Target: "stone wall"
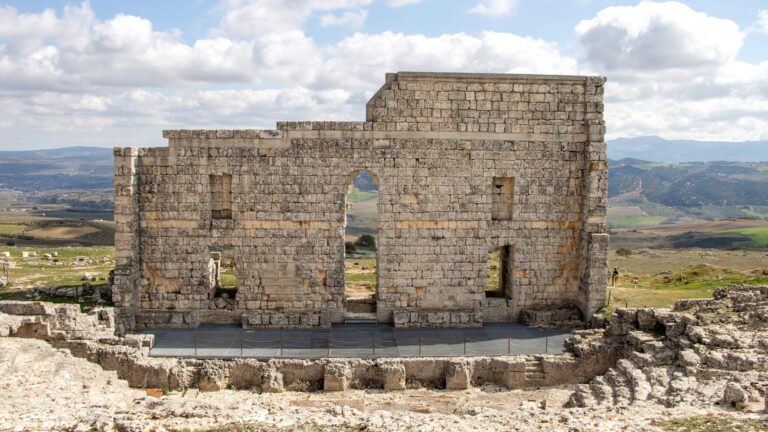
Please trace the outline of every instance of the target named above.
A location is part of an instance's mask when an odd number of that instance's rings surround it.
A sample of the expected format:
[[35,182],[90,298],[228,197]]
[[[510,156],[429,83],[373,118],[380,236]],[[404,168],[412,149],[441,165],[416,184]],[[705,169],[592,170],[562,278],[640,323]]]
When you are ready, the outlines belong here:
[[[277,130],[165,130],[168,148],[120,148],[115,150],[116,175],[117,267],[114,288],[122,329],[167,326],[193,326],[207,322],[240,322],[244,313],[251,318],[248,325],[268,321],[270,326],[327,325],[344,320],[344,239],[346,192],[353,176],[363,168],[379,181],[377,315],[379,322],[393,322],[393,311],[467,313],[490,322],[516,320],[521,309],[545,309],[577,306],[587,317],[605,302],[607,240],[605,214],[607,178],[602,99],[604,78],[594,77],[466,74],[388,73],[386,82],[366,106],[367,122],[279,122]],[[218,310],[210,273],[211,253],[224,252],[234,258],[238,285],[233,305]],[[509,245],[509,277],[501,298],[486,299],[487,253]],[[312,319],[291,318],[299,314],[311,315]],[[450,318],[440,325],[456,325]],[[408,325],[435,325],[410,321]]]

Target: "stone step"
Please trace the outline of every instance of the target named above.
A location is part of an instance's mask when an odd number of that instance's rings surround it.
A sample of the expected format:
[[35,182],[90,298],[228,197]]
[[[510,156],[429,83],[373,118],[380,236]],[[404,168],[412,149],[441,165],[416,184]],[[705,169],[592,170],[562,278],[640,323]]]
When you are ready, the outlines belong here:
[[526,371],[528,371],[543,372],[543,368],[542,363],[540,360],[535,360],[531,361],[526,361]]
[[591,381],[589,385],[592,391],[593,397],[597,405],[608,404],[613,404],[613,390],[607,383],[603,376],[598,376]]
[[597,401],[595,399],[589,384],[578,384],[576,389],[571,395],[565,407],[589,407],[597,405]]
[[605,374],[606,383],[611,387],[613,395],[613,404],[622,406],[627,405],[632,401],[631,385],[628,378],[619,370],[612,368]]
[[545,379],[545,375],[541,372],[526,372],[524,377],[528,380],[537,381],[541,381]]
[[622,359],[617,362],[617,367],[628,379],[631,385],[632,398],[632,402],[637,400],[642,401],[647,400],[652,390],[651,386],[645,373],[629,360],[625,359]]
[[375,319],[353,318],[349,319],[345,319],[344,324],[347,325],[353,324],[356,325],[377,325],[378,321]]

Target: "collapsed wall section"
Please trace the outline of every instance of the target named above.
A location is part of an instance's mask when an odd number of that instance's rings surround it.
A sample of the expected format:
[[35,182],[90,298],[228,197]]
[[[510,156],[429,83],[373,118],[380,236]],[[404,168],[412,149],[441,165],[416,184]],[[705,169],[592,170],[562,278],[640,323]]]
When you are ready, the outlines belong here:
[[[168,149],[116,149],[116,187],[121,191],[116,205],[118,266],[115,288],[125,327],[194,326],[203,323],[242,323],[249,326],[323,326],[344,320],[344,245],[345,201],[349,174],[363,168],[379,178],[377,320],[398,325],[475,326],[483,322],[516,320],[521,309],[577,306],[587,315],[601,306],[604,299],[607,239],[605,221],[606,167],[602,117],[602,78],[467,74],[434,74],[388,73],[386,85],[367,103],[367,122],[282,122],[275,131],[165,131]],[[500,248],[510,251],[512,267],[502,297],[486,297],[487,253]],[[237,289],[227,301],[220,301],[210,275],[212,252],[232,255]]]

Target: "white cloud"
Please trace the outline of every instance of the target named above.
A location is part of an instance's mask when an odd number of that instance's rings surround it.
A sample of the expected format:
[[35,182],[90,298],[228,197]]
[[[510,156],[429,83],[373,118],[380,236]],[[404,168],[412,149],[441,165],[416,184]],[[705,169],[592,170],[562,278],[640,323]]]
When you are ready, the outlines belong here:
[[509,33],[484,32],[477,36],[460,33],[429,37],[422,35],[409,35],[401,33],[386,32],[378,34],[356,33],[327,49],[323,72],[316,85],[326,88],[333,86],[372,93],[381,85],[385,73],[396,71],[449,71],[511,73],[575,73],[577,68],[575,59],[561,55],[556,44],[533,38],[520,36]]
[[[219,23],[203,37],[188,43],[177,30],[158,31],[147,18],[120,14],[105,20],[96,18],[88,3],[64,8],[60,13],[49,10],[24,15],[9,7],[0,7],[0,147],[34,140],[63,144],[162,145],[159,128],[274,127],[275,120],[363,120],[365,100],[383,84],[384,73],[405,70],[559,74],[596,73],[608,75],[606,114],[609,136],[660,135],[667,137],[730,140],[768,138],[768,59],[757,64],[736,60],[745,33],[733,22],[705,15],[679,3],[642,2],[632,7],[608,8],[578,25],[576,33],[585,51],[581,61],[561,51],[556,43],[506,32],[456,33],[430,36],[389,31],[378,33],[357,32],[321,46],[303,28],[308,24],[355,26],[363,23],[370,0],[227,0]],[[378,0],[391,7],[413,4],[419,0]],[[474,2],[490,11],[494,2]]]
[[718,66],[734,60],[743,42],[743,34],[735,22],[710,16],[693,10],[684,4],[676,2],[660,3],[643,1],[636,6],[609,7],[600,11],[596,17],[579,23],[576,28],[577,37],[586,50],[587,61],[604,70],[611,71],[626,69],[633,70],[658,70],[674,68],[692,68]]
[[268,34],[301,29],[305,21],[315,12],[351,9],[368,5],[373,0],[251,0],[247,1],[239,0],[229,0],[227,4],[227,10],[214,33],[236,37],[253,37]]
[[9,6],[0,6],[0,38],[9,38],[45,37],[54,33],[59,25],[59,20],[54,11],[50,9],[46,9],[42,13],[36,14],[20,14],[13,8]]
[[324,27],[335,26],[358,27],[362,27],[367,17],[367,10],[359,10],[357,11],[350,11],[344,12],[338,15],[332,14],[326,14],[321,17],[321,25]]
[[387,5],[391,7],[400,7],[419,3],[423,1],[424,0],[386,0]]
[[739,140],[768,138],[765,126],[768,122],[768,62],[753,64],[735,60],[746,35],[734,21],[709,16],[678,2],[656,2],[644,1],[634,6],[610,7],[602,10],[592,19],[582,21],[575,27],[578,38],[584,49],[584,65],[609,77],[606,87],[606,116],[609,137],[623,136],[656,135],[672,138]]
[[517,5],[518,0],[480,0],[474,7],[469,10],[471,13],[495,16],[509,15]]
[[763,32],[768,33],[768,10],[761,10],[758,14],[757,26],[759,30]]

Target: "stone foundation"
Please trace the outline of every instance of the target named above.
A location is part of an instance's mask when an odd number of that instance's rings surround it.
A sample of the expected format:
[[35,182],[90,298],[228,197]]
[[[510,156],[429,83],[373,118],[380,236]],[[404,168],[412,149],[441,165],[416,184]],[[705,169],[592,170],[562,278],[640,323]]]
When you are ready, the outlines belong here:
[[271,313],[246,312],[242,314],[242,326],[245,328],[294,328],[317,327],[328,327],[330,324],[327,313],[310,313],[306,312],[286,313],[275,312]]
[[482,315],[472,310],[424,310],[415,312],[408,310],[393,310],[393,321],[395,327],[482,327]]
[[72,354],[98,364],[107,370],[113,370],[133,387],[151,387],[175,390],[196,387],[207,392],[227,388],[246,389],[266,392],[297,391],[342,391],[348,389],[378,388],[392,391],[423,387],[458,390],[488,384],[517,388],[586,382],[615,364],[619,350],[618,346],[600,340],[578,345],[578,354],[490,357],[354,359],[328,359],[306,360],[284,359],[260,360],[255,359],[209,360],[148,357],[154,338],[150,335],[115,336],[112,309],[101,309],[82,315],[76,305],[58,305],[39,303],[0,302],[0,336],[26,337],[46,340],[56,347],[70,350]]
[[520,312],[520,323],[533,327],[567,327],[576,324],[581,325],[582,316],[578,308],[564,308],[552,310],[537,310],[525,309]]

